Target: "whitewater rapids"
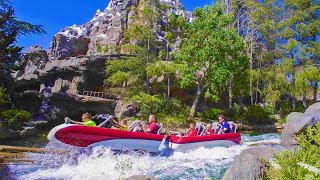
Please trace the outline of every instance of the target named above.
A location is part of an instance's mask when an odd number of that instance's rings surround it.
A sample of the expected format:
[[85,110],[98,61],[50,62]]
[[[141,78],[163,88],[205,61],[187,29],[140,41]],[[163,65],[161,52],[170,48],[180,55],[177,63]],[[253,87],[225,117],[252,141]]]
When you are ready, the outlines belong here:
[[[220,179],[225,171],[231,164],[234,159],[244,150],[250,147],[249,145],[262,142],[279,143],[280,139],[280,134],[265,134],[257,136],[242,135],[242,144],[227,148],[223,147],[218,147],[209,149],[205,148],[201,148],[184,153],[176,152],[169,157],[157,156],[152,156],[148,154],[143,155],[134,153],[124,154],[116,154],[108,149],[100,147],[95,147],[89,152],[84,152],[68,147],[61,146],[58,148],[66,148],[71,152],[65,155],[28,154],[30,158],[35,159],[38,165],[8,165],[8,177],[16,179],[33,179],[69,179],[73,180],[106,179],[114,180],[123,179],[135,175],[150,175],[164,180],[171,179],[202,179],[206,177],[211,177],[215,179]],[[48,143],[47,148],[57,147],[56,144]]]

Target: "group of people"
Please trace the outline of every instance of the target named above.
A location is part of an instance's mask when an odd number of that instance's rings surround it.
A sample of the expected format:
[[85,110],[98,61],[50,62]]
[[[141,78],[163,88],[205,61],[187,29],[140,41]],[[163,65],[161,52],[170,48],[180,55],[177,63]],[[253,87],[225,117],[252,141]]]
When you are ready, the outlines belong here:
[[[212,124],[207,124],[207,127],[204,133],[204,135],[211,135],[215,134],[215,132],[219,132],[223,134],[226,134],[231,132],[231,128],[229,123],[225,121],[225,116],[221,115],[219,117],[219,124],[215,130],[215,131],[213,129]],[[187,136],[197,136],[199,132],[198,131],[196,128],[196,124],[193,122],[190,123],[190,128],[188,132],[187,131]]]
[[[148,119],[149,123],[148,125],[144,125],[144,123],[140,121],[138,121],[134,123],[134,127],[129,129],[128,127],[128,123],[127,119],[121,120],[119,124],[114,116],[110,116],[109,121],[114,128],[121,130],[129,130],[135,132],[142,132],[154,134],[157,134],[159,127],[157,123],[157,119],[156,115],[152,114],[151,114]],[[231,132],[231,128],[229,123],[225,121],[225,116],[221,115],[219,117],[219,124],[215,130],[214,132],[212,125],[213,124],[207,124],[207,127],[204,133],[204,135],[210,135],[215,134],[215,131],[224,134],[229,133]],[[95,122],[95,121],[92,120],[92,117],[90,113],[84,113],[82,116],[82,122],[75,121],[70,119],[66,119],[68,122],[80,125],[89,126],[93,126],[93,127],[97,126]],[[196,128],[196,124],[194,122],[190,122],[190,127],[188,131],[185,135],[186,136],[197,136],[199,132]]]

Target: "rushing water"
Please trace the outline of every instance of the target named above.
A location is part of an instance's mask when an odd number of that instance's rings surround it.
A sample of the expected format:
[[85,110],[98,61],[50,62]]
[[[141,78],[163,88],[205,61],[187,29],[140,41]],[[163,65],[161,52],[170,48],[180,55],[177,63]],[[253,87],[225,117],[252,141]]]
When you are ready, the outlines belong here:
[[[108,149],[98,147],[94,148],[89,152],[80,152],[76,149],[67,149],[73,152],[66,155],[29,154],[30,158],[36,160],[37,165],[12,165],[8,166],[8,174],[11,178],[20,179],[107,179],[116,180],[125,178],[134,175],[149,175],[154,176],[160,179],[202,179],[205,177],[212,177],[215,179],[220,179],[225,171],[236,157],[251,144],[262,142],[280,142],[279,134],[266,134],[256,136],[242,135],[242,144],[228,148],[218,147],[209,149],[201,148],[185,153],[177,152],[168,157],[136,154],[116,154]],[[64,148],[68,148],[60,145],[49,143],[46,147]]]

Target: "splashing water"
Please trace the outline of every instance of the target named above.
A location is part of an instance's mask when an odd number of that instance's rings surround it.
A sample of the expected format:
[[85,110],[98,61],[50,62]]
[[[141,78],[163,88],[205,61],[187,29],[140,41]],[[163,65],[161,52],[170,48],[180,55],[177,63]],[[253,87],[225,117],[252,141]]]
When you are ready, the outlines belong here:
[[257,136],[242,135],[242,144],[228,148],[224,147],[217,147],[209,149],[205,148],[201,148],[184,153],[176,152],[169,157],[153,156],[146,154],[142,155],[133,153],[127,154],[116,154],[109,149],[98,147],[93,148],[89,151],[85,151],[59,144],[49,143],[46,148],[67,148],[71,152],[65,155],[43,154],[28,154],[33,159],[37,159],[38,165],[9,165],[9,176],[18,179],[77,179],[110,179],[114,180],[127,178],[133,175],[149,175],[154,176],[160,179],[202,179],[205,177],[212,177],[216,179],[220,179],[225,171],[236,157],[251,144],[263,142],[273,142],[278,143],[280,140],[278,134],[265,134]]

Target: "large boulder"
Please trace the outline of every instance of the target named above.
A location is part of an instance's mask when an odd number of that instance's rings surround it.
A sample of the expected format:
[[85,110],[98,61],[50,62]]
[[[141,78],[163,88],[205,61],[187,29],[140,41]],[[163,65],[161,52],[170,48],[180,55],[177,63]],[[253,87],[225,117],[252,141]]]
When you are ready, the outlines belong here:
[[137,114],[136,105],[132,102],[127,102],[119,100],[116,105],[114,112],[116,117],[118,118],[125,117],[132,117],[136,115]]
[[281,148],[275,149],[271,147],[266,146],[262,146],[260,147],[256,147],[248,149],[242,152],[237,159],[233,162],[231,166],[225,173],[222,179],[223,180],[258,180],[262,173],[263,173],[264,163],[270,161],[275,153],[280,151],[282,150]]
[[311,127],[320,122],[320,103],[315,103],[308,108],[305,113],[302,113],[294,112],[288,115],[286,121],[281,137],[281,145],[289,149],[292,149],[297,147],[298,143],[296,139],[296,135],[298,134],[309,127]]

